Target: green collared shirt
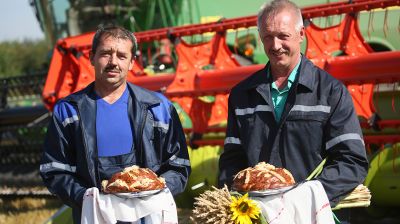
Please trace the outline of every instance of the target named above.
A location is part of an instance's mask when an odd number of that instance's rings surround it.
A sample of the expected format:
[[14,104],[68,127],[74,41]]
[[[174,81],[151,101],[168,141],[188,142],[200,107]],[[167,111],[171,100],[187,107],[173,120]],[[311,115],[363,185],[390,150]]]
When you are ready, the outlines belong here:
[[[301,60],[299,62],[292,71],[289,76],[287,85],[284,89],[280,90],[278,88],[275,83],[275,82],[272,83],[271,88],[271,94],[274,107],[275,117],[276,121],[279,121],[281,117],[288,95],[289,91],[297,76],[298,72],[298,70]],[[268,69],[267,72],[267,77],[269,77],[270,73],[270,69]]]

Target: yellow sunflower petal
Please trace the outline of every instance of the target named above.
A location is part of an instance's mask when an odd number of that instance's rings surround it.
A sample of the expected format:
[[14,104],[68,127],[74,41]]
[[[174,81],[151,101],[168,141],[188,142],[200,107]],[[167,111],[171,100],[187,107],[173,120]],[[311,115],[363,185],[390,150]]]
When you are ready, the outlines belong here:
[[240,216],[237,221],[236,223],[239,224],[252,224],[252,222],[250,218],[251,217],[245,216]]
[[230,219],[236,223],[234,224],[250,224],[252,223],[251,219],[258,219],[258,218],[260,214],[260,209],[257,204],[257,203],[252,200],[248,198],[248,194],[246,194],[241,197],[233,197],[232,195],[232,202],[230,205],[230,209],[232,213],[232,218]]

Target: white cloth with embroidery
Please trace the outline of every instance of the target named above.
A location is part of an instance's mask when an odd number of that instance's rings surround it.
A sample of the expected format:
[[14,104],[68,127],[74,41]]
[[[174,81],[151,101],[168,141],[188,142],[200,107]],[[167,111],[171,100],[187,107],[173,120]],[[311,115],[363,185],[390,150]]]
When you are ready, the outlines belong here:
[[249,197],[258,202],[263,214],[269,224],[286,224],[290,223],[303,224],[335,224],[332,212],[327,195],[321,183],[316,180],[308,181],[299,185],[295,188],[283,193],[261,197]]
[[114,224],[118,221],[130,222],[135,223],[140,223],[140,219],[143,218],[146,224],[177,224],[178,222],[176,206],[174,199],[171,193],[167,188],[158,193],[150,196],[135,198],[123,198],[110,194],[101,194],[97,188],[88,188],[84,195],[82,209],[81,224],[106,224],[110,223]]

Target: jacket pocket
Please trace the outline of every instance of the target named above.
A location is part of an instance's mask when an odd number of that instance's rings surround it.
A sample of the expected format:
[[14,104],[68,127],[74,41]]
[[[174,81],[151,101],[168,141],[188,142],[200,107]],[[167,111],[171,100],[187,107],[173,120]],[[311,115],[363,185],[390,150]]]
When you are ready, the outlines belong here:
[[317,156],[323,151],[325,146],[323,142],[324,136],[324,124],[328,117],[322,116],[298,115],[287,118],[284,127],[285,144],[288,149],[290,149],[291,153],[298,152],[300,151],[302,154],[312,156],[312,157]]

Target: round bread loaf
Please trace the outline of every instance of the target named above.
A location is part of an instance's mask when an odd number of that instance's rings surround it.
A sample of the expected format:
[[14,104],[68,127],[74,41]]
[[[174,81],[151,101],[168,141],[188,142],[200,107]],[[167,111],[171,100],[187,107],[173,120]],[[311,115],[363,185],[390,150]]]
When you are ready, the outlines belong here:
[[122,172],[115,173],[109,180],[103,180],[102,183],[103,191],[107,193],[119,193],[138,192],[143,191],[156,190],[165,188],[165,181],[162,177],[158,177],[153,171],[147,168],[141,168],[135,165],[130,167],[125,168]]
[[255,191],[279,188],[292,185],[295,183],[294,179],[291,173],[287,170],[283,168],[277,168],[274,166],[264,162],[261,162],[254,167],[250,167],[239,172],[238,172],[234,178],[232,188],[238,191]]

